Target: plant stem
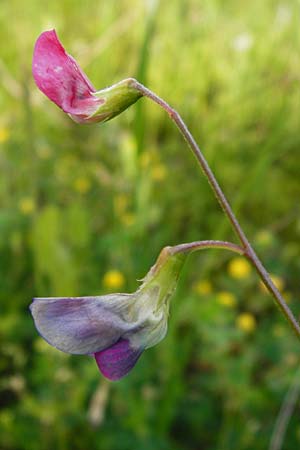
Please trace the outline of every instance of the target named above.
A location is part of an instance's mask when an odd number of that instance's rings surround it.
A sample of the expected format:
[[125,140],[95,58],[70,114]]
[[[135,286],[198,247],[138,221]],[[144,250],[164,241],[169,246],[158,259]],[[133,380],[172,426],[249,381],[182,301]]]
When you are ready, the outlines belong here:
[[241,255],[245,255],[245,250],[240,246],[230,242],[225,241],[213,240],[205,240],[201,241],[196,241],[194,242],[181,244],[171,247],[172,254],[183,253],[188,253],[199,250],[211,248],[218,249],[225,249],[237,253]]
[[178,112],[174,109],[166,102],[150,90],[137,81],[132,79],[132,86],[144,95],[160,106],[166,111],[171,119],[176,125],[186,141],[200,165],[218,201],[229,220],[243,247],[245,256],[249,259],[255,268],[258,274],[269,291],[272,295],[277,305],[286,318],[296,334],[300,339],[300,328],[299,324],[278,290],[272,281],[268,273],[252,247],[233,212],[230,205],[225,196],[220,186],[201,151],[189,130],[184,122]]
[[287,392],[281,406],[277,419],[276,419],[270,443],[269,450],[281,450],[283,445],[285,436],[289,422],[296,406],[297,402],[299,398],[300,390],[300,385],[299,378],[300,372],[299,367],[295,375],[290,387]]

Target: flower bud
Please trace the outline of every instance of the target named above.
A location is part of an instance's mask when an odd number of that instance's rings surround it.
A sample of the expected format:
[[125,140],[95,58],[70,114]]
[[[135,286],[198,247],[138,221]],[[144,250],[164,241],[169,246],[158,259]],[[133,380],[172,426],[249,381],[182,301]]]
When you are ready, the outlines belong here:
[[89,79],[81,69],[73,57],[66,53],[57,36],[55,30],[50,30],[42,33],[37,40],[34,48],[32,68],[33,76],[38,87],[44,94],[72,118],[75,122],[82,123],[100,122],[109,120],[122,112],[139,99],[143,95],[134,87],[135,79],[129,78],[124,80],[100,91],[96,91]]

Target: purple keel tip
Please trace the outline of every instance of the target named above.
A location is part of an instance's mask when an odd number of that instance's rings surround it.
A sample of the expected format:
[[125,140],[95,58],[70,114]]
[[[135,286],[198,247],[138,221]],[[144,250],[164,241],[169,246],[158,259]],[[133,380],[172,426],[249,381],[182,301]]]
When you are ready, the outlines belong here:
[[142,349],[135,349],[131,348],[128,340],[121,339],[110,347],[94,354],[99,369],[104,376],[110,380],[115,381],[120,379],[126,375],[134,366],[141,355],[143,351]]

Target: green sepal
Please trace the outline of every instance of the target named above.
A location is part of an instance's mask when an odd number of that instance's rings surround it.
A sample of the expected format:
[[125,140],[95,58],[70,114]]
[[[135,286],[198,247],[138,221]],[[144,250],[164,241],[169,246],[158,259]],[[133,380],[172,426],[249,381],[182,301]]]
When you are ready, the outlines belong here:
[[107,121],[111,119],[121,113],[138,100],[143,95],[135,87],[136,80],[132,78],[128,78],[121,81],[109,87],[96,92],[92,95],[104,101],[95,112],[89,119],[99,119],[99,121]]

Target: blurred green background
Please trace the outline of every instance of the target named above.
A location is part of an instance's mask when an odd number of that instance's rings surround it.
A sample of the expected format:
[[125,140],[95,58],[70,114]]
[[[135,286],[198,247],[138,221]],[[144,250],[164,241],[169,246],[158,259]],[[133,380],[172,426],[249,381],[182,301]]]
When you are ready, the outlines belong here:
[[[249,237],[295,313],[299,318],[300,230],[299,206],[300,84],[300,5],[298,0],[175,0],[169,1],[105,0],[0,0],[0,67],[1,85],[0,108],[0,450],[132,450],[176,450],[193,449],[228,450],[277,449],[294,450],[300,446],[299,400],[299,344],[247,262],[226,253],[207,251],[189,258],[172,304],[168,335],[162,343],[146,352],[130,375],[118,383],[108,383],[100,374],[92,357],[69,356],[50,347],[38,335],[28,310],[32,296],[76,296],[135,290],[163,246],[201,239],[235,239],[193,157],[165,113],[145,98],[108,124],[79,127],[39,92],[32,81],[31,70],[32,49],[37,36],[45,29],[55,28],[66,49],[75,57],[98,89],[133,75],[171,103],[181,113],[207,157]],[[280,407],[292,405],[281,428],[275,425]]]

